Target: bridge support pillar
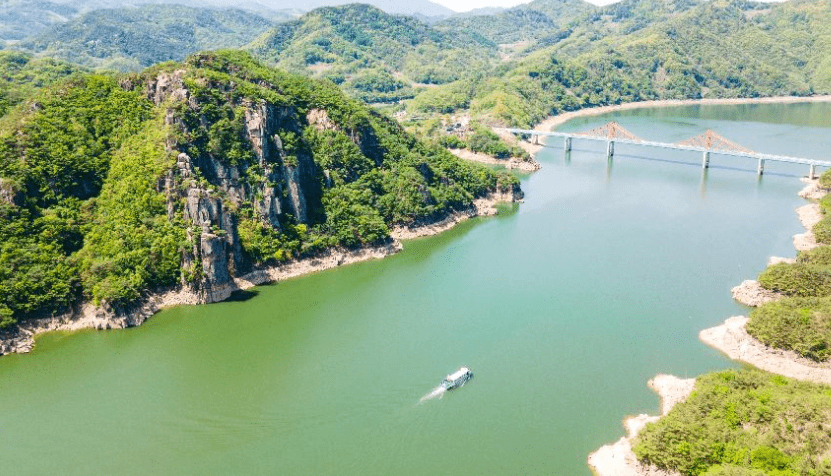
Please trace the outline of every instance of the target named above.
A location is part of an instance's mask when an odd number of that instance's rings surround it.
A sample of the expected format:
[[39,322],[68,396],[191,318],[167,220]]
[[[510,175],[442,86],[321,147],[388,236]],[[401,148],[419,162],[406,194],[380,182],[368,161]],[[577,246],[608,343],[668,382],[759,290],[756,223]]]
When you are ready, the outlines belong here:
[[532,137],[534,146],[535,145],[539,145],[539,135],[533,135]]
[[814,179],[816,178],[816,164],[811,164],[810,166],[809,175],[809,179],[813,180]]
[[611,159],[614,155],[614,141],[608,141],[607,144],[607,158]]
[[703,153],[702,162],[702,168],[706,170],[709,166],[710,158],[710,151],[706,149]]
[[757,171],[758,175],[763,175],[764,170],[765,160],[763,159],[759,159],[758,162]]
[[564,142],[564,151],[569,153],[572,149],[572,138],[570,137],[565,137]]

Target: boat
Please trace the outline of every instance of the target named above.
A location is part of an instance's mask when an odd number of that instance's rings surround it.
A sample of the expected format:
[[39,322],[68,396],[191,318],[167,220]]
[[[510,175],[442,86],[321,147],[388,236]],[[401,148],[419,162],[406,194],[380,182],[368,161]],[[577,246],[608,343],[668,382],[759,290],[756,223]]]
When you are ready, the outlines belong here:
[[473,374],[469,368],[465,367],[462,367],[455,372],[446,376],[446,378],[442,381],[441,386],[447,390],[451,390],[455,388],[459,387],[463,385],[469,380],[473,378]]

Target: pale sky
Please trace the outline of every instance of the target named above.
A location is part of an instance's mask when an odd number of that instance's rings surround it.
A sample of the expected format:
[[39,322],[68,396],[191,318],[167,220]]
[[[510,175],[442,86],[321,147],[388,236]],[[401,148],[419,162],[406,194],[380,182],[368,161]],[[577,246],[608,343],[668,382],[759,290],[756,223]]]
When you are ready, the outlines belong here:
[[[464,12],[475,8],[488,7],[510,7],[525,3],[529,3],[531,0],[430,0],[458,12]],[[596,5],[604,5],[612,3],[618,0],[586,0]]]

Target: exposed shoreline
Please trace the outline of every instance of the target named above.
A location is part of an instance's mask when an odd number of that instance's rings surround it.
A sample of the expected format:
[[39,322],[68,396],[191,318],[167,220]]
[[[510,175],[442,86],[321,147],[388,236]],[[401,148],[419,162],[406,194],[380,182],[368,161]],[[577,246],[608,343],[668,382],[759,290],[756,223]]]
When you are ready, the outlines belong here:
[[[555,127],[563,124],[571,119],[622,111],[646,108],[671,107],[697,105],[731,105],[754,104],[782,104],[831,102],[831,94],[822,96],[780,96],[757,98],[715,98],[672,100],[655,100],[625,103],[616,105],[595,107],[566,112],[548,117],[533,127],[533,131],[549,132]],[[534,156],[544,148],[544,137],[541,137],[538,145],[523,141],[516,141],[518,145]]]
[[[653,466],[644,466],[637,459],[632,449],[631,443],[638,433],[647,424],[657,421],[660,416],[641,415],[628,417],[622,422],[628,434],[613,444],[603,446],[588,456],[588,465],[597,476],[679,476],[680,473],[665,471]],[[675,376],[660,374],[649,381],[648,386],[656,392],[660,398],[661,416],[666,416],[676,404],[685,401],[693,391],[696,379],[681,379]]]
[[[745,327],[750,318],[743,316],[729,317],[722,325],[700,331],[699,338],[702,342],[726,354],[729,358],[747,363],[765,371],[796,379],[831,385],[831,363],[818,363],[802,357],[794,352],[771,348],[749,335]],[[646,424],[658,421],[661,417],[642,414],[623,420],[628,434],[612,445],[605,445],[589,456],[588,463],[593,472],[600,476],[678,476],[678,473],[665,471],[653,466],[645,466],[640,463],[632,450],[632,441]],[[794,248],[798,251],[810,249],[821,245],[816,242],[812,228],[822,217],[819,204],[809,203],[795,210],[805,231],[793,236]],[[731,290],[734,299],[750,307],[781,299],[784,295],[767,290],[754,280],[746,280]],[[661,397],[661,416],[665,416],[676,402],[685,400],[693,390],[695,379],[687,379],[692,382],[688,389],[676,383],[674,390],[672,381],[658,381],[660,377],[675,378],[660,375],[648,383]],[[802,178],[806,185],[799,193],[800,197],[811,200],[818,200],[828,192],[819,187],[819,180]],[[771,257],[769,263],[794,261],[788,258]],[[674,394],[678,398],[670,401],[663,396],[667,393]],[[821,100],[831,102],[831,97],[824,96]],[[769,100],[753,102],[775,102]]]
[[729,318],[721,325],[700,331],[699,337],[704,343],[722,352],[732,359],[750,364],[762,370],[798,380],[820,383],[831,385],[831,363],[818,363],[802,357],[794,352],[769,347],[748,334],[745,327],[750,318],[743,316],[734,316]]
[[[702,342],[722,352],[732,359],[744,362],[766,371],[795,379],[831,385],[831,363],[818,363],[800,356],[794,352],[770,347],[754,338],[746,330],[746,325],[749,320],[747,316],[734,316],[729,318],[721,325],[700,331],[699,337]],[[816,242],[812,229],[822,216],[818,204],[812,203],[795,209],[806,232],[794,235],[794,247],[798,250],[807,250],[821,245]],[[747,280],[732,290],[735,298],[747,306],[755,307],[764,303],[781,299],[783,295],[763,289],[756,281]],[[808,185],[798,194],[804,198],[815,199],[821,198],[827,192],[821,189],[817,180],[804,180]]]
[[525,172],[533,172],[540,169],[541,165],[532,158],[530,161],[520,159],[513,157],[509,159],[498,159],[486,154],[475,152],[465,149],[448,149],[452,154],[461,159],[488,165],[493,165],[504,166],[508,169],[513,169]]
[[0,356],[13,353],[28,353],[34,348],[36,336],[53,331],[75,331],[85,329],[120,329],[138,326],[162,309],[175,306],[207,304],[226,300],[235,292],[258,286],[351,264],[390,256],[402,250],[404,245],[398,240],[435,235],[451,228],[460,222],[475,216],[491,216],[497,214],[496,205],[501,202],[513,202],[517,199],[510,193],[494,193],[478,199],[466,210],[454,213],[438,222],[410,228],[397,227],[392,230],[390,240],[385,244],[351,250],[337,248],[331,249],[316,256],[258,269],[238,278],[227,284],[206,289],[195,290],[189,287],[179,286],[151,293],[129,308],[117,310],[107,309],[85,302],[70,312],[56,316],[27,320],[18,325],[17,332],[7,332],[0,334]]

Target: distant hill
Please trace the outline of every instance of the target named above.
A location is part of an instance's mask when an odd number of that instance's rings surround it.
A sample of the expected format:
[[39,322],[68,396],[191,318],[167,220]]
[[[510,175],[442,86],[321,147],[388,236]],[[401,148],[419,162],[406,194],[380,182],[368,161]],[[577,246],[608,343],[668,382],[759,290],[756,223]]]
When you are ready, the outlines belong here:
[[78,11],[74,7],[63,4],[34,0],[0,0],[0,45],[6,42],[20,40],[42,32],[54,25],[65,22],[78,15]]
[[[807,0],[777,4],[750,2],[742,0],[624,0],[589,14],[553,34],[531,43],[528,56],[511,61],[484,75],[474,83],[449,84],[418,97],[409,106],[415,114],[436,110],[441,105],[446,113],[469,107],[472,116],[488,122],[529,126],[554,113],[587,107],[653,99],[671,99],[713,97],[750,97],[831,93],[831,61],[826,53],[831,50],[831,0]],[[458,97],[461,90],[466,97],[446,108],[447,98]]]
[[[352,0],[297,0],[293,1],[273,0],[241,0],[237,2],[230,3],[226,0],[54,0],[58,3],[70,5],[79,10],[84,11],[105,8],[118,8],[126,6],[136,6],[144,4],[176,4],[194,7],[226,8],[230,7],[256,11],[260,11],[264,9],[277,11],[289,9],[307,11],[324,6],[335,6],[356,3]],[[369,0],[361,3],[368,3],[389,13],[412,15],[422,15],[428,17],[443,17],[452,15],[456,12],[428,0]]]
[[409,89],[414,83],[441,84],[457,80],[471,74],[487,70],[492,62],[498,58],[495,44],[474,33],[464,32],[442,32],[415,18],[388,14],[377,8],[362,3],[337,7],[326,7],[315,10],[294,21],[278,25],[247,47],[258,56],[282,68],[309,75],[327,78],[350,89],[360,97],[371,102],[389,101],[412,96],[413,92]]
[[536,1],[493,14],[477,15],[457,15],[439,22],[434,26],[444,31],[460,31],[475,32],[499,44],[504,44],[533,41],[551,35],[567,25],[586,16],[591,13],[597,11],[597,7],[582,0],[536,0]]
[[67,22],[55,25],[33,38],[22,42],[19,46],[44,56],[59,58],[94,68],[107,68],[122,71],[136,71],[159,62],[184,59],[187,55],[201,50],[239,47],[249,42],[273,26],[274,22],[249,12],[236,9],[219,10],[171,5],[145,5],[137,8],[128,7],[116,9],[94,10]]

